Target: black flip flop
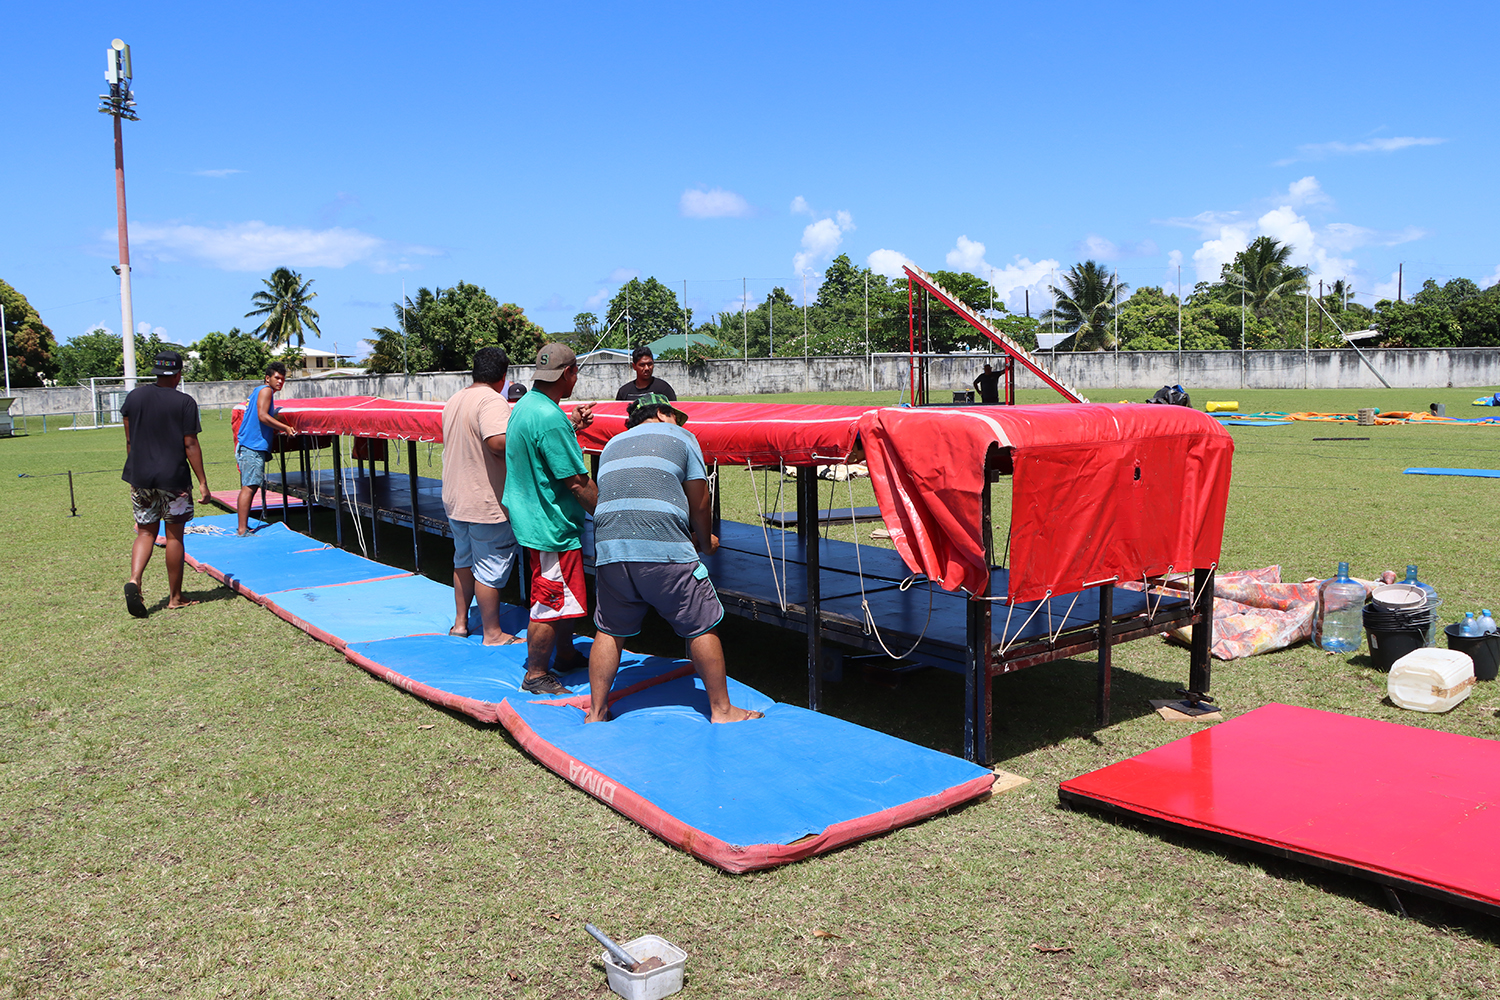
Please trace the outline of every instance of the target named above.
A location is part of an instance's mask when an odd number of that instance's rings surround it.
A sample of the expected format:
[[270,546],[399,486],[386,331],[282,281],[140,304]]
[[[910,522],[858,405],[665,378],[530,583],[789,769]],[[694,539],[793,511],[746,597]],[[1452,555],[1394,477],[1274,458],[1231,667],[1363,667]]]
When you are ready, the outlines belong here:
[[139,585],[133,582],[127,582],[124,586],[124,594],[128,610],[131,615],[138,618],[147,618],[149,613],[141,596]]

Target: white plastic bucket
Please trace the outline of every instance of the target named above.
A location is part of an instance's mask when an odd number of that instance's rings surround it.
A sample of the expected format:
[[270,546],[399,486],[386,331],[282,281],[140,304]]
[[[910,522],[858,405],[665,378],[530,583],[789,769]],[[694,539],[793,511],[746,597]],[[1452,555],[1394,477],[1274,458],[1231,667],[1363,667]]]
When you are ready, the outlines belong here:
[[1468,697],[1475,681],[1473,661],[1469,655],[1455,650],[1429,647],[1418,649],[1403,656],[1392,665],[1388,679],[1388,694],[1394,704],[1407,709],[1435,713],[1447,712]]
[[622,945],[623,949],[640,963],[655,956],[665,964],[661,967],[647,972],[634,973],[618,965],[608,952],[602,953],[601,958],[605,966],[609,985],[612,991],[628,1000],[659,1000],[682,990],[686,952],[657,935],[645,935]]

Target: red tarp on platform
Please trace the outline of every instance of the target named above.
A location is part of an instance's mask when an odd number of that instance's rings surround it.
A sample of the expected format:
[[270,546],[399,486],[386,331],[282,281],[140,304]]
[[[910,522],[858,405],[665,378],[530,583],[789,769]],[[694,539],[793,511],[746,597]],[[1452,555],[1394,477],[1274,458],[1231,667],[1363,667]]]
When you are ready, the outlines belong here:
[[[984,456],[991,443],[1011,449],[1014,478],[1011,522],[1009,598],[1020,602],[1073,592],[1105,582],[1213,566],[1219,557],[1234,441],[1215,420],[1190,408],[1136,404],[1094,404],[956,408],[872,408],[787,403],[681,402],[708,461],[724,464],[793,465],[840,463],[861,441],[883,517],[907,566],[952,589],[983,593],[990,578],[979,525]],[[281,418],[305,433],[441,441],[441,404],[348,397],[287,401],[278,407]],[[578,435],[585,450],[596,452],[624,427],[625,402],[598,402],[593,425]]]
[[1500,742],[1273,703],[1119,763],[1062,783],[1059,794],[1066,801],[1082,801],[1347,869],[1500,914]]

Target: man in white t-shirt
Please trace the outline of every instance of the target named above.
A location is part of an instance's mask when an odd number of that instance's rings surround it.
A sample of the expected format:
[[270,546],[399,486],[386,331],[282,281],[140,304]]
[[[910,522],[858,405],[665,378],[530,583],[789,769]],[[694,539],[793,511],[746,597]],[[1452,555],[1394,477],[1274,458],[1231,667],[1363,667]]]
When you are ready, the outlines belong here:
[[469,602],[477,598],[486,646],[524,642],[524,637],[505,633],[499,621],[500,589],[506,583],[515,565],[518,549],[502,500],[506,478],[505,439],[510,407],[503,394],[509,360],[502,349],[489,346],[476,352],[472,373],[473,383],[447,400],[442,412],[443,444],[442,498],[455,542],[454,568],[455,622],[448,634],[467,638]]

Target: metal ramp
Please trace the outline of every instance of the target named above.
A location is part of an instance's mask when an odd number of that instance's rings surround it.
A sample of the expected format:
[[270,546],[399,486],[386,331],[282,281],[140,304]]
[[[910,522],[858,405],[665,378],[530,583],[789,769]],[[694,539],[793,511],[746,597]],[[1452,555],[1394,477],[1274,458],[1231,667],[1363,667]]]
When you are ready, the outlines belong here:
[[924,288],[997,345],[1010,357],[1025,367],[1045,383],[1072,402],[1085,403],[1089,401],[1039,363],[1031,352],[1000,332],[984,317],[973,311],[956,296],[945,289],[923,270],[915,265],[907,263],[904,267],[910,281]]

